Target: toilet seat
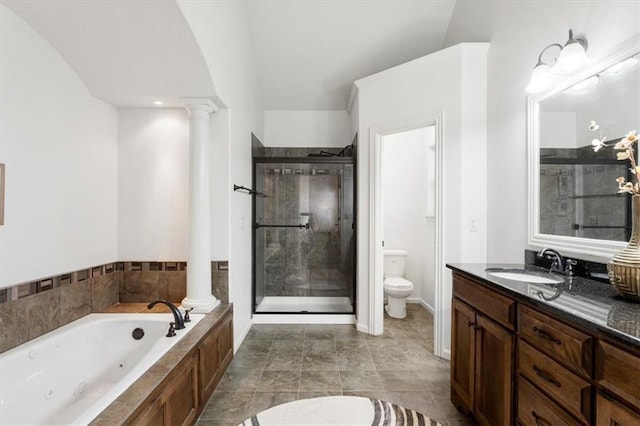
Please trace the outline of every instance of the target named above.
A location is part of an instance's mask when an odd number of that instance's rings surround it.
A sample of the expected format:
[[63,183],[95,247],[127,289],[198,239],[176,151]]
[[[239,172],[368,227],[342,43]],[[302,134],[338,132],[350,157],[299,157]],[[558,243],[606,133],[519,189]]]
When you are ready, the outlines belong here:
[[384,285],[390,288],[397,289],[406,289],[413,288],[413,286],[412,282],[401,277],[388,277],[384,279]]

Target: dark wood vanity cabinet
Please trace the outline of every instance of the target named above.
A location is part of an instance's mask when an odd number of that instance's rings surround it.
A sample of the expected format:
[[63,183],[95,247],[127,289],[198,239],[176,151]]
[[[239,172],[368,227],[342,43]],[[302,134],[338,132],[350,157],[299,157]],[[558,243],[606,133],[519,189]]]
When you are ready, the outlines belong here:
[[472,414],[481,425],[498,425],[515,424],[525,426],[585,425],[634,426],[640,425],[640,349],[610,341],[608,335],[574,324],[569,316],[558,317],[533,306],[522,298],[512,298],[492,289],[491,285],[454,271],[453,278],[451,379],[451,400],[459,409]]
[[599,341],[596,352],[596,375],[598,379],[597,388],[597,413],[596,417],[598,425],[640,425],[640,353],[622,349],[605,341]]
[[[451,400],[459,409],[473,414],[480,424],[493,426],[510,425],[512,420],[513,368],[514,335],[509,325],[513,319],[512,301],[483,287],[478,289],[476,284],[463,277],[458,277],[454,282],[454,297],[452,307],[452,351],[451,374]],[[489,317],[487,312],[491,312],[496,317]]]

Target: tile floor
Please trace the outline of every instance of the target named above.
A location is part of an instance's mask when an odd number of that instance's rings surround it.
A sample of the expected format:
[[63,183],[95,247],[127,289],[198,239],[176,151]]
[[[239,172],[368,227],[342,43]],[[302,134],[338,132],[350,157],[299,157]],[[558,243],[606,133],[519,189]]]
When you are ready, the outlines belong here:
[[237,354],[196,424],[202,426],[235,425],[269,407],[299,399],[333,395],[353,395],[383,399],[423,413],[447,425],[474,425],[475,423],[457,411],[449,401],[449,362],[433,356],[433,316],[420,306],[410,303],[407,318],[399,321],[385,316],[384,334],[376,337],[357,332],[353,326],[345,325],[253,325]]

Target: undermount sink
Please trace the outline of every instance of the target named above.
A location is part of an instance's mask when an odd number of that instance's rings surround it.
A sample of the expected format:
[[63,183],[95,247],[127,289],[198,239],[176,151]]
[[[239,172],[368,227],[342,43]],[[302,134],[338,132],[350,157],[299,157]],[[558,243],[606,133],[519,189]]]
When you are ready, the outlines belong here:
[[494,277],[523,282],[545,284],[559,284],[564,282],[564,278],[546,273],[526,270],[522,269],[510,269],[496,268],[494,269],[490,268],[485,271]]

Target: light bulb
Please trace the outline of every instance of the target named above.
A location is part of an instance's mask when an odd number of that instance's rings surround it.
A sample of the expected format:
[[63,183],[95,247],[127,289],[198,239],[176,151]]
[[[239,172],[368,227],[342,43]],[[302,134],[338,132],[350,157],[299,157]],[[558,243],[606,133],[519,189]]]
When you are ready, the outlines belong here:
[[553,80],[551,69],[547,64],[542,63],[538,63],[532,72],[530,82],[526,89],[527,93],[538,93],[543,91],[550,87]]
[[627,59],[627,60],[620,62],[610,67],[606,70],[603,72],[613,74],[626,71],[634,66],[638,63],[638,60],[634,57],[630,58]]
[[578,83],[577,83],[569,88],[564,92],[568,93],[573,93],[582,91],[588,89],[597,85],[599,81],[599,76],[595,75],[593,76]]

